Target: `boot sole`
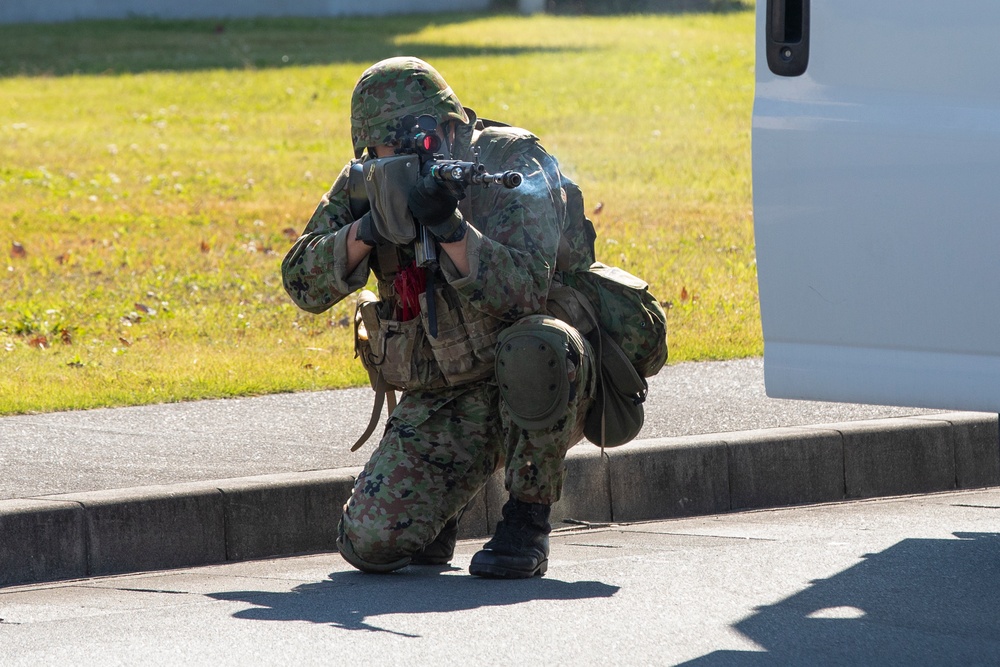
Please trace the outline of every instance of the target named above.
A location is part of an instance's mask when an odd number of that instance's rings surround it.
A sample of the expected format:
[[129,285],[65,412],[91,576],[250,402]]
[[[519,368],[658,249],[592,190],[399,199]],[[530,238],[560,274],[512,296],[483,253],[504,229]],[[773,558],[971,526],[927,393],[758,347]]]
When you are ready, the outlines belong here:
[[489,564],[471,564],[469,570],[470,574],[477,576],[489,578],[516,579],[531,578],[535,576],[543,576],[547,570],[547,560],[543,560],[534,568],[530,570],[521,570]]

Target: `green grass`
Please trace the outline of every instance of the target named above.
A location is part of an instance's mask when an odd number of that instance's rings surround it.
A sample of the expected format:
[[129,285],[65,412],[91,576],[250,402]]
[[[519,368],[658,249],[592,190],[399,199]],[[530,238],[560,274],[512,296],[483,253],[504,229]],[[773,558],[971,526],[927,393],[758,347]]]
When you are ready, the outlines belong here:
[[598,257],[644,277],[668,310],[672,361],[721,359],[762,354],[751,216],[749,141],[753,78],[753,11],[722,13],[589,16],[440,15],[369,19],[159,22],[146,20],[0,27],[0,322],[0,414],[340,387],[367,381],[353,356],[349,303],[318,316],[296,310],[281,288],[279,261],[350,153],[348,109],[353,82],[367,65],[389,55],[412,54],[429,60],[445,75],[464,103],[481,114],[532,129],[582,188],[599,233]]

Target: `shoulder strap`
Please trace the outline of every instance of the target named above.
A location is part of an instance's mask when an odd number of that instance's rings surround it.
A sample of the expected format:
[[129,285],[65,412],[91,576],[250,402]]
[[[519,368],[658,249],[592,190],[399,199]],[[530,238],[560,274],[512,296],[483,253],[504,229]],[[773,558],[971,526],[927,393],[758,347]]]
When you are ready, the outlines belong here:
[[510,125],[499,121],[488,119],[483,118],[479,118],[477,122],[477,129],[483,129],[491,127],[511,127]]

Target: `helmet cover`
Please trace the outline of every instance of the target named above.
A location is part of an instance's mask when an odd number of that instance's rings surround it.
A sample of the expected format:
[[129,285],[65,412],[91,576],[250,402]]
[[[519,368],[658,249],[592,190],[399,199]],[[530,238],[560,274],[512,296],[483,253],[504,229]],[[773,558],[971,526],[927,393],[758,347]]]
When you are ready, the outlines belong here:
[[394,57],[379,62],[370,67],[360,77],[353,92],[351,104],[351,122],[352,140],[356,157],[360,157],[366,147],[397,144],[404,133],[410,129],[403,126],[401,119],[407,115],[418,116],[426,114],[433,116],[440,124],[453,119],[463,124],[469,124],[469,118],[457,97],[442,76],[429,64],[415,57]]

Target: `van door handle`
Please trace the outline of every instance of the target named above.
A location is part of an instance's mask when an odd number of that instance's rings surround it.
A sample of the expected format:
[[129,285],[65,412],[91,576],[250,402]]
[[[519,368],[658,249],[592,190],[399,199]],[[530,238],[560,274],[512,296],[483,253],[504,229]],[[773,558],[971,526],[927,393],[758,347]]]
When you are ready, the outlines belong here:
[[766,13],[766,54],[769,69],[775,74],[781,76],[798,76],[804,73],[808,65],[809,53],[810,0],[767,0]]

